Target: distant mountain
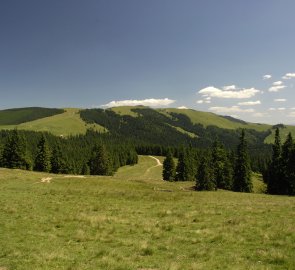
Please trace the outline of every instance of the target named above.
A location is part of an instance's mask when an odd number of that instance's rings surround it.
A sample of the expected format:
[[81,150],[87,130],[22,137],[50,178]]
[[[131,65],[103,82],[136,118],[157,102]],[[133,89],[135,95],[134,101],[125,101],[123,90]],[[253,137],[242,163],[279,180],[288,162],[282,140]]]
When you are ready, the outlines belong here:
[[[10,129],[17,128],[22,130],[47,131],[59,136],[65,136],[83,134],[89,129],[115,136],[125,136],[137,142],[171,145],[179,144],[190,144],[198,146],[205,146],[211,144],[214,139],[218,138],[229,146],[237,143],[238,137],[241,129],[247,129],[250,142],[254,145],[273,142],[274,133],[274,127],[270,125],[250,123],[228,116],[221,116],[213,113],[198,111],[190,109],[177,109],[173,108],[157,109],[141,106],[127,106],[104,109],[52,109],[35,107],[4,110],[0,111],[0,129]],[[279,125],[281,130],[282,140],[290,131],[295,137],[295,126],[285,126]]]

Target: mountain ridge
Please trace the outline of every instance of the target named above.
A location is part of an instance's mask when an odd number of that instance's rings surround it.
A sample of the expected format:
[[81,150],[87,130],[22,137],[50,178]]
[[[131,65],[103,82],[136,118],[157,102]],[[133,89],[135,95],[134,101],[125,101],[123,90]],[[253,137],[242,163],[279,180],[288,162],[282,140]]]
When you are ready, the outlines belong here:
[[[101,132],[107,132],[109,129],[97,120],[93,121],[85,121],[81,115],[84,111],[98,110],[112,112],[123,119],[127,117],[140,118],[148,117],[142,115],[140,110],[144,110],[154,114],[159,119],[156,121],[165,121],[169,118],[171,127],[177,131],[192,137],[199,137],[200,135],[192,131],[192,126],[201,125],[205,128],[211,127],[215,127],[227,130],[237,130],[243,128],[248,130],[252,129],[259,132],[263,132],[270,131],[271,134],[266,137],[264,142],[269,143],[273,141],[274,131],[274,127],[280,126],[283,139],[290,132],[295,136],[295,126],[287,125],[273,125],[247,122],[239,119],[228,116],[223,116],[213,113],[200,111],[192,109],[162,108],[155,109],[144,106],[121,106],[104,109],[93,109],[63,108],[57,109],[38,107],[14,108],[0,111],[0,130],[17,128],[21,130],[43,131],[50,132],[58,136],[68,136],[72,135],[85,134],[88,129],[92,129]],[[19,121],[15,115],[19,115],[19,118],[23,118],[23,112],[30,110],[32,121],[17,122]],[[182,121],[186,121],[186,129],[182,126],[178,125]],[[45,114],[34,116],[38,111],[39,115],[41,110],[47,111]],[[165,117],[161,118],[160,114]]]

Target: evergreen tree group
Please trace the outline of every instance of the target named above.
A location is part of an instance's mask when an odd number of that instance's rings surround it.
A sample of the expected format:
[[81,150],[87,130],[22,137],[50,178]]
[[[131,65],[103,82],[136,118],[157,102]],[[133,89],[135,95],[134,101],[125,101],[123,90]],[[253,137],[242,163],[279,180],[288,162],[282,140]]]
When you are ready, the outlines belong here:
[[4,167],[14,169],[30,169],[31,165],[27,155],[27,152],[26,143],[24,139],[17,131],[18,130],[13,130],[8,136],[7,141],[3,148],[2,158],[1,159],[2,167]]
[[269,194],[288,195],[295,196],[295,143],[292,137],[291,133],[289,133],[283,145],[282,146],[279,129],[277,127],[275,134],[275,141],[273,145],[273,152],[272,159],[269,165],[263,174],[263,178],[267,185],[267,191]]
[[33,170],[42,172],[63,173],[102,175],[111,175],[120,167],[126,165],[132,165],[137,163],[138,157],[135,148],[132,144],[116,138],[113,139],[106,136],[102,138],[99,133],[88,131],[86,135],[82,135],[66,138],[62,138],[46,133],[21,131],[16,130],[10,131],[0,131],[0,167],[19,169]]
[[209,151],[198,152],[194,152],[191,147],[182,150],[178,157],[178,161],[175,175],[174,172],[174,162],[170,151],[163,162],[163,179],[170,181],[196,181],[196,190],[215,190],[220,189],[231,190],[241,192],[252,192],[251,171],[250,162],[248,154],[248,149],[245,137],[245,132],[242,130],[239,143],[237,147],[236,153],[234,153],[227,151],[222,143],[217,140],[214,142]]

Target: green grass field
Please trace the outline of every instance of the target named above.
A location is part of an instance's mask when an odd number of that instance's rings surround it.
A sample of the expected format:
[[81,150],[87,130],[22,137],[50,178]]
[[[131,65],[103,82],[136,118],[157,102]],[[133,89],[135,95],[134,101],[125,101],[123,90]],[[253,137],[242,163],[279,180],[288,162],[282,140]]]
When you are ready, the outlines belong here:
[[4,125],[0,126],[0,129],[13,129],[17,127],[20,130],[30,130],[35,131],[50,132],[55,135],[60,136],[67,136],[71,135],[86,134],[87,129],[91,128],[100,132],[106,132],[105,128],[97,124],[86,124],[80,117],[79,113],[79,109],[71,108],[67,108],[64,113],[32,121],[24,123],[17,125]]
[[[295,269],[295,198],[283,196],[272,196],[261,194],[247,194],[222,191],[214,192],[198,192],[191,190],[193,183],[189,182],[170,183],[161,180],[161,166],[156,166],[158,162],[150,157],[140,157],[139,165],[122,167],[114,177],[88,177],[82,178],[14,170],[0,169],[0,270],[25,269],[133,269],[139,270],[160,269]],[[40,181],[45,177],[52,177],[50,183]]]

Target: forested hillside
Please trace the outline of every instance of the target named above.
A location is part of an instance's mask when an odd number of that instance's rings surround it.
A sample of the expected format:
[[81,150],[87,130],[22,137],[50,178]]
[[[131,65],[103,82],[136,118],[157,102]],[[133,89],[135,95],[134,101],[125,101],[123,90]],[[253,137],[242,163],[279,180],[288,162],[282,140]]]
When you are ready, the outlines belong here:
[[[193,123],[188,115],[175,111],[165,111],[165,113],[145,107],[138,107],[132,108],[117,108],[115,112],[111,109],[104,110],[102,109],[87,109],[80,112],[81,117],[85,122],[98,124],[106,128],[112,136],[117,136],[131,139],[137,146],[148,145],[158,145],[166,147],[171,146],[176,147],[189,146],[206,149],[212,145],[217,140],[223,143],[227,149],[234,149],[238,145],[241,129],[232,129],[222,128],[212,125],[205,126],[201,124]],[[270,159],[271,153],[271,146],[264,144],[265,138],[271,134],[271,130],[262,131],[258,131],[254,129],[247,129],[246,138],[248,142],[251,155],[252,164],[258,164],[258,160],[266,160]],[[157,154],[159,155],[167,153],[144,151],[141,146],[139,154]],[[189,135],[194,133],[195,137]]]
[[30,107],[28,108],[19,108],[3,110],[0,110],[0,125],[16,125],[27,122],[59,114],[63,113],[65,111],[62,109],[46,108],[34,107]]
[[[241,130],[244,129],[250,155],[251,168],[256,172],[265,169],[271,158],[272,149],[270,144],[264,144],[272,142],[273,134],[276,127],[280,127],[282,140],[295,127],[280,125],[274,126],[248,123],[231,117],[221,116],[212,113],[196,111],[189,109],[153,109],[142,106],[129,106],[106,109],[57,109],[35,108],[13,109],[0,111],[0,129],[5,130],[12,130],[16,127],[19,131],[27,130],[26,136],[29,142],[34,141],[35,134],[30,139],[30,131],[37,131],[46,132],[49,142],[51,137],[62,141],[64,145],[74,141],[74,146],[79,141],[88,140],[90,135],[97,140],[102,140],[108,147],[130,145],[136,150],[138,154],[166,155],[171,150],[175,157],[179,157],[185,148],[193,148],[200,152],[205,151],[216,141],[221,142],[228,151],[233,151],[238,144]],[[76,154],[71,152],[70,147],[64,149],[64,153],[70,153],[68,160],[70,171],[78,173],[82,171],[83,163],[82,159],[90,155],[92,145],[86,150],[79,146],[74,148],[82,153],[81,158],[75,158]],[[2,138],[0,144],[4,145],[6,139]],[[64,137],[57,139],[50,134]],[[31,156],[34,157],[36,150],[32,150]],[[32,143],[36,147],[37,143]],[[114,168],[119,167],[114,164]]]

